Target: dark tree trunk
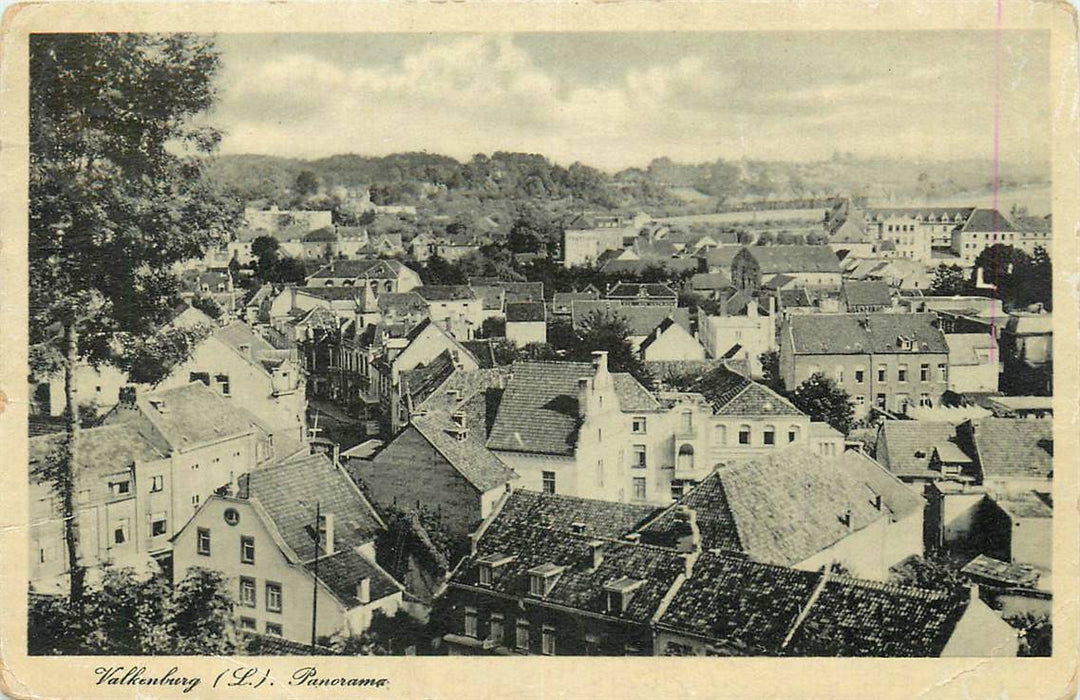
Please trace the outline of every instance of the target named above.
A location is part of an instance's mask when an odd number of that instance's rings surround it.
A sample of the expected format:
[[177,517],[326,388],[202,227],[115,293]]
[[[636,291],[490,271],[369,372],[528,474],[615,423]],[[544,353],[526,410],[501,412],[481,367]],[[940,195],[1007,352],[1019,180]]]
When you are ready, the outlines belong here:
[[66,444],[65,456],[66,464],[60,465],[60,473],[57,480],[59,487],[64,528],[64,535],[67,552],[70,584],[70,601],[77,611],[81,608],[84,584],[84,572],[79,563],[78,550],[78,525],[73,498],[78,436],[80,427],[76,398],[74,374],[78,356],[77,352],[78,344],[77,331],[73,320],[64,323],[64,350],[65,356],[64,383],[66,407],[65,414]]

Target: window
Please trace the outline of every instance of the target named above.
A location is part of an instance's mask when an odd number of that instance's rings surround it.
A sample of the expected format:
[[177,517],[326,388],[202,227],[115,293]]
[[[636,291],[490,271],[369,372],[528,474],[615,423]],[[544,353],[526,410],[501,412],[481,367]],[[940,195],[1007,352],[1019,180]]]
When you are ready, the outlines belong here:
[[476,638],[478,635],[478,616],[476,608],[466,608],[464,615],[464,634],[469,637]]
[[192,496],[191,501],[193,508],[197,508],[199,504],[200,500],[200,495],[196,494]]
[[130,537],[129,528],[129,521],[126,519],[119,519],[114,529],[114,544],[119,545],[125,544]]
[[282,588],[280,583],[267,581],[265,585],[266,604],[266,610],[270,612],[282,612]]
[[239,604],[243,606],[252,608],[256,607],[256,584],[254,579],[249,577],[240,577],[239,582]]
[[585,633],[585,655],[590,656],[595,656],[599,655],[599,635],[592,633]]
[[130,492],[130,480],[122,480],[124,481],[109,482],[109,487],[110,495],[116,496],[125,495]]
[[281,637],[283,633],[281,624],[277,623],[270,622],[266,622],[265,625],[266,634],[273,636]]
[[555,655],[555,631],[553,627],[547,626],[545,625],[542,630],[542,653],[545,655]]
[[230,395],[230,386],[229,375],[223,374],[219,374],[215,376],[215,381],[221,393],[226,396]]
[[898,382],[906,382],[908,374],[908,367],[905,363],[898,366]]
[[749,445],[750,443],[751,433],[750,426],[744,425],[739,428],[738,440],[740,445]]
[[523,650],[527,651],[529,647],[529,622],[525,620],[518,620],[516,628],[516,646],[519,650]]
[[501,644],[504,640],[504,619],[502,613],[492,613],[490,620],[490,628],[488,638],[494,642]]
[[642,469],[646,468],[646,446],[638,444],[632,446],[634,455],[631,466],[636,469]]
[[878,393],[875,398],[875,405],[878,409],[885,410],[886,408],[886,394]]
[[646,478],[633,478],[633,497],[638,500],[644,500],[646,497]]
[[646,434],[646,417],[634,417],[632,421],[632,432],[635,434]]
[[856,405],[862,407],[865,403],[866,397],[862,395],[856,395],[854,398]]
[[727,445],[727,425],[719,424],[714,427],[715,443],[719,445]]
[[478,579],[481,586],[490,587],[492,584],[492,566],[485,564],[480,564],[478,573],[479,575]]
[[241,536],[241,562],[252,564],[255,562],[255,542],[253,537],[247,536]]
[[925,393],[920,394],[919,405],[926,407],[932,407],[933,404],[929,394]]
[[233,508],[228,508],[224,511],[223,516],[225,522],[231,526],[235,526],[239,521],[240,517],[238,511]]
[[947,365],[941,362],[938,366],[938,373],[941,381],[947,381],[948,378]]
[[842,384],[844,380],[844,374],[843,367],[837,366],[834,371],[835,375],[835,380],[838,384]]
[[163,475],[156,475],[151,477],[150,493],[163,491]]
[[768,445],[775,445],[775,426],[767,425],[764,430],[763,435],[763,444]]
[[256,631],[256,622],[254,618],[246,617],[240,617],[240,629],[247,631]]
[[792,443],[798,440],[799,434],[799,427],[792,426],[788,431],[788,442]]
[[191,372],[189,375],[189,383],[191,382],[200,381],[207,386],[211,385],[210,384],[210,378],[209,373],[203,372]]
[[200,555],[209,556],[211,553],[211,536],[209,528],[197,528],[197,553]]
[[854,380],[856,384],[863,384],[865,380],[865,371],[861,368],[855,370],[854,375]]
[[927,362],[920,365],[920,382],[930,382],[930,366]]
[[884,365],[879,365],[877,372],[877,381],[883,383],[887,381],[886,374],[887,376],[887,367]]
[[544,471],[542,474],[542,491],[545,493],[554,494],[556,491],[556,479],[555,472],[549,471]]
[[151,518],[151,537],[158,537],[166,534],[167,527],[166,512],[160,512],[152,515]]
[[673,500],[678,500],[682,498],[684,494],[684,483],[680,480],[673,480],[671,483],[671,496]]

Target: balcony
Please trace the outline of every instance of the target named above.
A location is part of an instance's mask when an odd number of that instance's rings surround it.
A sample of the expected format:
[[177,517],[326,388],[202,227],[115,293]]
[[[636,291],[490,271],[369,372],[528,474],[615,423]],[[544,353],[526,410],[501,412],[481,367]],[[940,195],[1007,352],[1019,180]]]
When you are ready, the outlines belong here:
[[704,460],[698,460],[693,445],[686,443],[680,443],[677,439],[674,466],[674,479],[696,479],[701,477],[699,465]]

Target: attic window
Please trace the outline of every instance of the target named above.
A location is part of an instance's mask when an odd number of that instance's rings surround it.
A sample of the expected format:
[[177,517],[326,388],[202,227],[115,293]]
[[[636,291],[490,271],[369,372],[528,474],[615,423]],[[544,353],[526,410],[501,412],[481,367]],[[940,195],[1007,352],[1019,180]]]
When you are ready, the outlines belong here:
[[586,523],[580,521],[571,523],[570,527],[572,534],[583,534],[586,529]]
[[544,597],[549,594],[565,567],[558,566],[551,563],[546,563],[533,568],[528,571],[530,584],[530,594],[539,597]]
[[926,452],[923,450],[916,450],[914,454],[915,458],[917,458],[921,459],[926,458]]
[[624,576],[607,583],[604,587],[608,613],[615,614],[621,614],[625,612],[634,594],[645,581]]
[[514,560],[516,557],[500,552],[496,552],[481,557],[477,560],[478,566],[478,577],[479,585],[486,587],[492,586],[493,570]]

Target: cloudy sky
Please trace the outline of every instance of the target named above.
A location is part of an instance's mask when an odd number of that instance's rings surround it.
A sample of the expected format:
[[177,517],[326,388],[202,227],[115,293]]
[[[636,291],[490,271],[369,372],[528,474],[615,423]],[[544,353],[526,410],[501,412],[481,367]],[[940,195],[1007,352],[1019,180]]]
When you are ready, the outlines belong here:
[[870,32],[864,33],[440,34],[324,35],[218,35],[223,61],[220,102],[211,119],[227,133],[221,152],[317,157],[343,153],[374,155],[423,149],[467,160],[473,153],[500,150],[540,152],[565,165],[577,160],[609,170],[644,165],[659,155],[691,163],[722,158],[810,160],[828,157],[837,149],[863,156],[907,154],[945,159],[994,156],[996,129],[1001,159],[1035,166],[1049,160],[1048,43],[1043,33]]

